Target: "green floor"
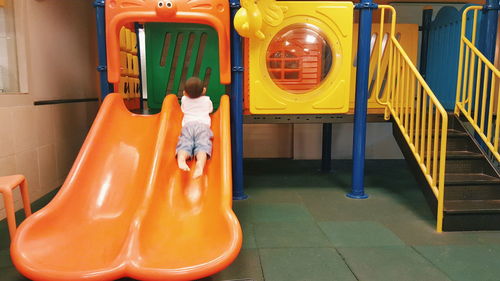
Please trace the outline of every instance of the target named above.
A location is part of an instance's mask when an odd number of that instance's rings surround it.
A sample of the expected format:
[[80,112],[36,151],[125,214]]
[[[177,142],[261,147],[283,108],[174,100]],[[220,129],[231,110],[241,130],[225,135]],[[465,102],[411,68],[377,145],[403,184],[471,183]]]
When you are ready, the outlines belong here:
[[[392,160],[366,161],[366,190],[370,197],[365,200],[354,200],[344,197],[350,186],[351,161],[334,161],[332,174],[318,173],[319,161],[263,160],[249,160],[245,162],[247,200],[234,202],[234,209],[243,227],[244,237],[243,248],[238,258],[228,269],[203,281],[228,280],[254,280],[283,281],[302,280],[306,281],[339,280],[396,281],[413,280],[437,281],[442,280],[469,280],[473,281],[500,280],[500,232],[460,232],[439,234],[435,232],[435,221],[418,187],[404,161]],[[7,226],[4,220],[0,225],[0,280],[25,280],[12,266],[9,259]],[[38,209],[49,201],[53,193],[34,204]]]

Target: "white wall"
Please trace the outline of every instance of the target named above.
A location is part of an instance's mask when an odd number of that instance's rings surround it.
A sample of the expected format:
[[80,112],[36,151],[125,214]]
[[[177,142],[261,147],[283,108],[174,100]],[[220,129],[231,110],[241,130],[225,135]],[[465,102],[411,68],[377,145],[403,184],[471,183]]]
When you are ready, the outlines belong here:
[[[61,185],[71,167],[98,109],[98,101],[34,106],[34,101],[61,99],[94,98],[98,96],[96,64],[95,24],[92,1],[84,0],[15,0],[16,29],[19,69],[22,93],[10,94],[0,94],[0,176],[22,173],[27,177],[32,202]],[[21,205],[19,192],[15,192],[15,205],[18,210]],[[2,202],[0,206],[0,219],[6,217]]]

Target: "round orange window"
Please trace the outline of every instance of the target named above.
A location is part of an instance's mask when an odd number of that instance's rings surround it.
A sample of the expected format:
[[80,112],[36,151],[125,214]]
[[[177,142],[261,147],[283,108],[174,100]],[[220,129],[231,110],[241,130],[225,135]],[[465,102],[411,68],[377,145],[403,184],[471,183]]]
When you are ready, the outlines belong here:
[[286,27],[279,32],[271,41],[267,50],[266,59],[267,68],[271,78],[278,87],[290,93],[297,94],[307,93],[316,88],[320,85],[329,72],[333,61],[332,51],[328,43],[317,27],[309,24],[295,24]]

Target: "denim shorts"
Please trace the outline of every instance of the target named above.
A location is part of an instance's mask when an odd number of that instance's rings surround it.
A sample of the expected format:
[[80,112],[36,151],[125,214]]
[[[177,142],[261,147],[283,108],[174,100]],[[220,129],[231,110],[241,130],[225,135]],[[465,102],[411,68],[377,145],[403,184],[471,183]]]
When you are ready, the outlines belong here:
[[212,143],[213,133],[208,125],[198,122],[189,122],[182,127],[181,131],[176,148],[176,153],[179,153],[179,151],[183,151],[187,152],[191,156],[195,155],[199,152],[205,152],[210,158],[212,151]]

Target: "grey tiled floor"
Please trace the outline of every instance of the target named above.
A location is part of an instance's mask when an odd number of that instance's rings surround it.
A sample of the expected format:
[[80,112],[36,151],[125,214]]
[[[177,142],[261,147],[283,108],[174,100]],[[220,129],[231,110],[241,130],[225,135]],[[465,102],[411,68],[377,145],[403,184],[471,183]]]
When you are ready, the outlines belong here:
[[[346,199],[345,194],[349,191],[351,167],[351,161],[333,161],[334,172],[330,174],[318,173],[319,161],[265,160],[246,160],[245,167],[247,200],[234,202],[234,209],[242,225],[244,236],[243,248],[235,262],[225,270],[213,276],[205,278],[204,281],[228,280],[308,281],[341,280],[391,281],[416,280],[436,281],[443,280],[469,280],[473,281],[500,280],[500,232],[475,232],[435,233],[435,221],[418,187],[404,161],[394,160],[368,160],[366,167],[366,190],[370,197],[365,200]],[[0,280],[26,280],[12,267],[9,256],[6,223],[0,222]],[[48,202],[54,194],[50,194],[35,204],[38,209]]]

